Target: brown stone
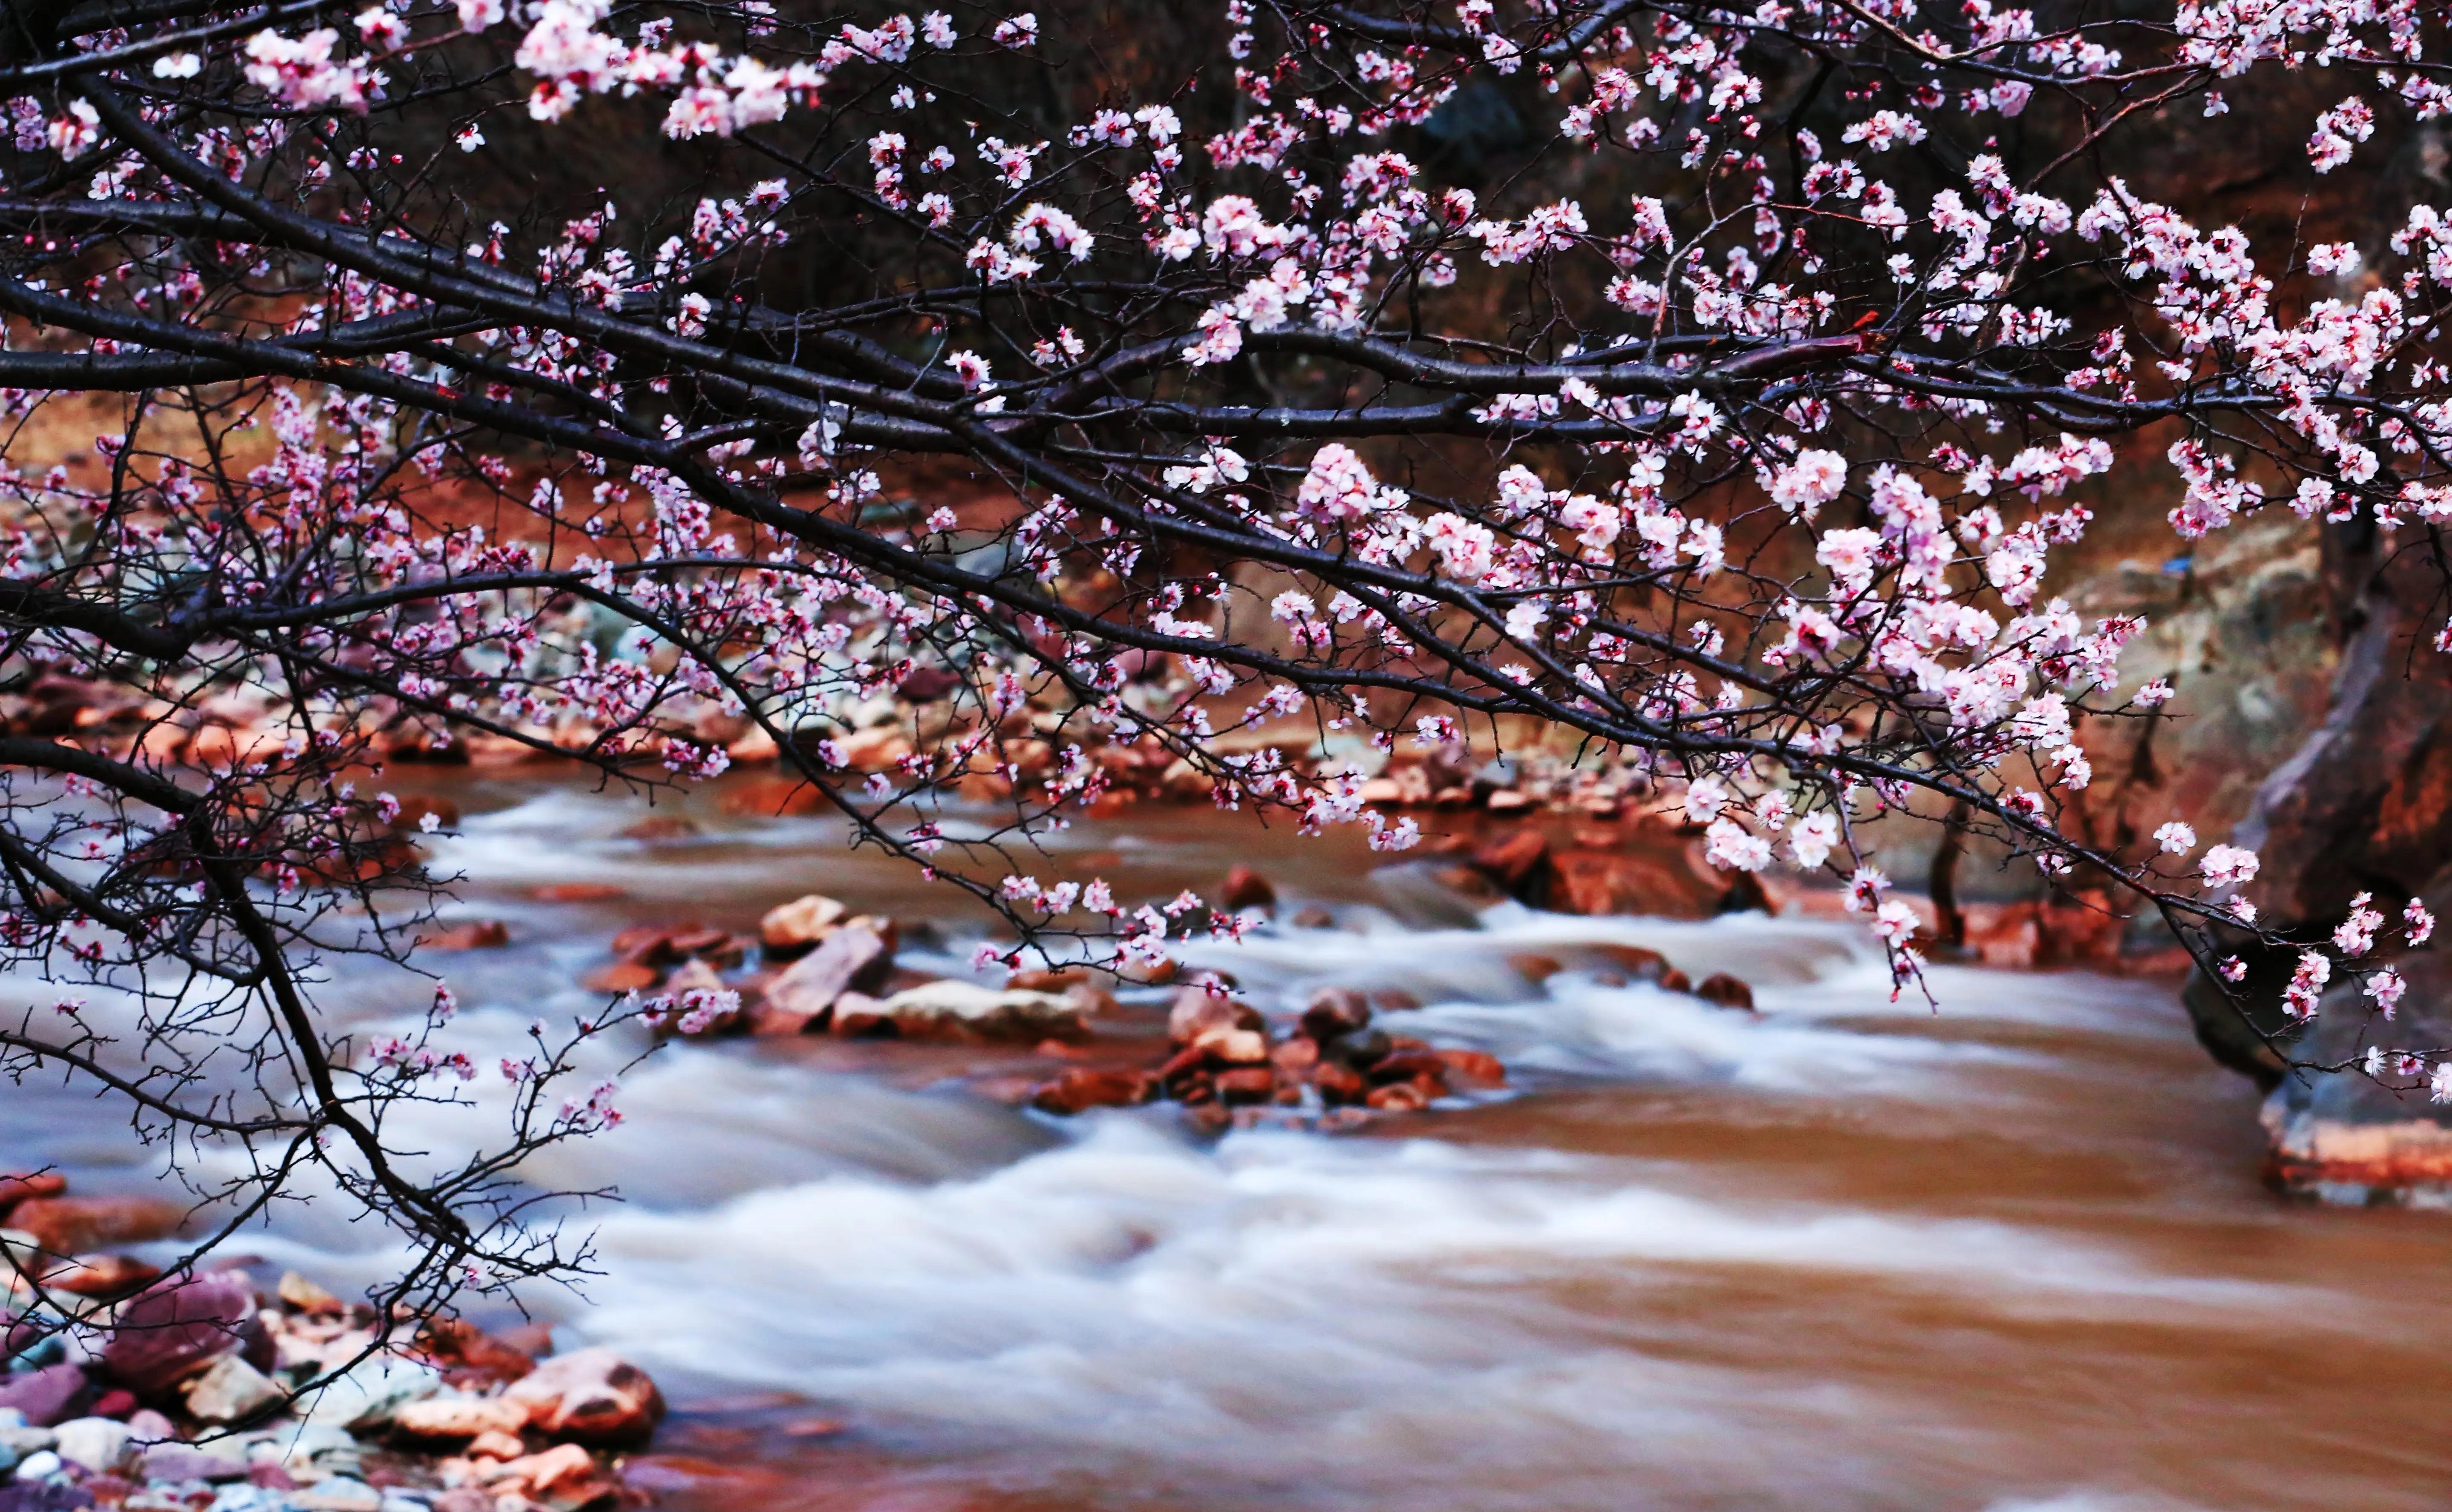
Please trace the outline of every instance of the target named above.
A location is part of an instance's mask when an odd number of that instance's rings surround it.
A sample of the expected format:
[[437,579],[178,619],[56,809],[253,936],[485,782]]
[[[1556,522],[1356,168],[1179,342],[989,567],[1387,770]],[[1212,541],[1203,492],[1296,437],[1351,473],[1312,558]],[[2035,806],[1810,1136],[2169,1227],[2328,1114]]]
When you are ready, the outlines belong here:
[[1444,1066],[1448,1081],[1481,1087],[1500,1087],[1506,1085],[1506,1072],[1503,1065],[1496,1057],[1482,1051],[1459,1049],[1443,1049],[1435,1052]]
[[1350,989],[1329,988],[1315,992],[1303,1011],[1301,1022],[1304,1032],[1316,1041],[1324,1042],[1339,1035],[1366,1029],[1372,1020],[1372,1009],[1362,993]]
[[611,884],[580,882],[549,884],[531,889],[528,895],[542,901],[569,903],[605,901],[622,898],[627,895],[626,890]]
[[1691,979],[1683,971],[1672,967],[1662,972],[1657,980],[1657,984],[1664,992],[1688,992],[1692,991]]
[[1727,972],[1714,972],[1707,977],[1693,989],[1695,995],[1725,1008],[1751,1011],[1754,1006],[1751,989],[1748,983]]
[[506,947],[511,942],[507,924],[500,920],[484,919],[468,921],[431,930],[419,935],[418,944],[425,949],[439,951],[463,951]]
[[138,1196],[64,1196],[30,1198],[18,1203],[10,1213],[8,1226],[31,1235],[44,1250],[63,1257],[114,1246],[148,1243],[174,1235],[186,1219],[186,1208],[166,1199]]
[[0,1218],[4,1216],[19,1203],[28,1199],[56,1197],[66,1193],[68,1187],[66,1177],[56,1172],[44,1171],[23,1175],[0,1175]]
[[1721,913],[1732,897],[1732,884],[1719,874],[1698,874],[1683,851],[1647,847],[1633,850],[1562,850],[1552,854],[1550,905],[1562,912],[1587,915],[1637,914],[1682,918],[1704,918]]
[[617,993],[652,989],[661,981],[662,975],[657,968],[634,962],[618,961],[589,973],[583,980],[583,986],[589,992]]
[[1527,827],[1494,838],[1478,848],[1472,856],[1472,865],[1511,893],[1523,893],[1541,876],[1550,854],[1549,839],[1538,831]]
[[840,901],[812,893],[770,910],[761,918],[760,940],[768,955],[780,959],[794,957],[813,949],[845,918],[849,911]]
[[1393,1052],[1371,1067],[1367,1075],[1373,1083],[1378,1084],[1430,1077],[1443,1082],[1448,1065],[1439,1053],[1425,1048],[1400,1050]]
[[1393,1112],[1418,1111],[1428,1107],[1430,1100],[1419,1088],[1409,1081],[1374,1088],[1364,1099],[1365,1106],[1378,1111]]
[[1529,813],[1538,807],[1536,801],[1519,790],[1509,788],[1502,788],[1492,791],[1484,800],[1485,809],[1493,815],[1516,815]]
[[1339,1062],[1324,1060],[1313,1070],[1311,1080],[1320,1092],[1323,1100],[1333,1105],[1360,1103],[1366,1094],[1367,1085],[1361,1073]]
[[1152,1101],[1158,1094],[1158,1077],[1154,1073],[1137,1070],[1100,1070],[1082,1068],[1066,1070],[1062,1076],[1038,1088],[1032,1097],[1032,1106],[1044,1112],[1073,1116],[1090,1109],[1134,1107]]
[[1319,1064],[1320,1057],[1318,1042],[1307,1034],[1298,1034],[1290,1037],[1271,1050],[1270,1062],[1281,1071],[1299,1074]]
[[664,1414],[664,1403],[651,1377],[608,1347],[597,1345],[540,1363],[532,1372],[505,1388],[503,1399],[525,1405],[528,1424],[547,1437],[567,1442],[616,1446],[644,1443]]
[[98,1254],[81,1257],[44,1275],[42,1284],[49,1288],[98,1299],[115,1298],[139,1289],[162,1275],[160,1267],[127,1255]]
[[696,837],[702,831],[696,822],[684,816],[673,815],[655,815],[643,819],[619,831],[620,837],[650,843],[669,841]]
[[1544,982],[1563,970],[1563,964],[1553,956],[1534,953],[1521,953],[1506,956],[1506,963],[1520,975],[1536,985]]
[[1023,991],[1056,993],[1068,992],[1072,988],[1094,986],[1091,972],[1081,968],[1028,969],[1014,972],[1008,975],[1005,986]]
[[1293,927],[1309,930],[1325,930],[1335,927],[1335,916],[1327,909],[1317,905],[1307,905],[1293,914],[1290,921]]
[[1275,1076],[1266,1067],[1245,1067],[1219,1072],[1214,1080],[1218,1099],[1230,1105],[1242,1105],[1267,1102],[1275,1091]]
[[1657,982],[1671,967],[1667,959],[1659,951],[1626,944],[1605,943],[1589,947],[1589,952],[1623,972],[1627,979]]
[[452,1385],[466,1389],[499,1386],[524,1378],[534,1370],[536,1361],[530,1353],[461,1319],[439,1319],[429,1324],[421,1333],[420,1344]]
[[1219,897],[1219,908],[1237,913],[1255,909],[1273,910],[1277,900],[1275,889],[1266,877],[1247,865],[1237,864],[1230,870]]

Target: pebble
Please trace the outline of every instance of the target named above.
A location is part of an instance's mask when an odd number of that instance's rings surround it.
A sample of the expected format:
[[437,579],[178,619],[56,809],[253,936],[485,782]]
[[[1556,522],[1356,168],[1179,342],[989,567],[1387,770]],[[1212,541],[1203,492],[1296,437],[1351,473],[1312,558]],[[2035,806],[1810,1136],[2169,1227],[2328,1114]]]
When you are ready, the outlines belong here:
[[46,1449],[30,1453],[17,1463],[13,1478],[20,1483],[42,1481],[61,1473],[65,1467],[65,1463],[55,1451]]

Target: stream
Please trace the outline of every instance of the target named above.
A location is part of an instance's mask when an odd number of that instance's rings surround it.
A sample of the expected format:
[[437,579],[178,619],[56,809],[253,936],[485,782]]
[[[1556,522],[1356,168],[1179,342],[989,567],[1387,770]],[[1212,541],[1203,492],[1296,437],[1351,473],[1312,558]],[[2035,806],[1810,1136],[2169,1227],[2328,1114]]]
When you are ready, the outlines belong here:
[[[2292,1207],[2261,1186],[2255,1090],[2205,1057],[2166,982],[1937,968],[1938,1010],[1901,999],[1863,929],[1749,913],[1699,924],[1469,908],[1350,839],[1309,840],[1201,810],[1152,809],[1056,835],[1044,874],[1103,872],[1131,901],[1210,886],[1240,860],[1336,922],[1189,949],[1187,962],[1229,971],[1263,1010],[1291,1011],[1321,985],[1405,990],[1427,1006],[1381,1017],[1390,1031],[1499,1055],[1512,1090],[1336,1134],[1270,1127],[1196,1139],[1163,1107],[1055,1120],[1011,1105],[1012,1090],[1061,1064],[1027,1053],[805,1039],[672,1044],[624,1076],[622,1128],[533,1163],[539,1184],[622,1191],[574,1220],[596,1227],[596,1276],[531,1300],[564,1344],[612,1343],[653,1370],[676,1410],[630,1477],[680,1512],[815,1512],[815,1508],[2044,1509],[2441,1508],[2452,1481],[2452,1305],[2421,1282],[2452,1256],[2452,1214]],[[772,905],[812,890],[908,921],[935,918],[904,962],[960,975],[983,923],[899,863],[849,853],[832,820],[724,816],[703,795],[683,806],[702,833],[654,843],[623,837],[644,805],[546,777],[436,777],[465,814],[435,859],[466,878],[446,916],[506,920],[512,946],[433,958],[465,1005],[455,1029],[484,1065],[523,1046],[526,1025],[600,1007],[578,984],[622,925],[682,917],[744,930]],[[10,1165],[57,1163],[84,1191],[152,1190],[153,1170],[104,1104],[35,1084],[0,1090],[0,1151]],[[334,1201],[283,1207],[249,1248],[339,1287],[375,1280],[391,1257]],[[1598,943],[1652,947],[1693,976],[1730,971],[1753,985],[1758,1015],[1574,967],[1575,950]],[[376,1029],[423,1002],[425,985],[346,966],[322,995],[344,1022]],[[444,1154],[485,1132],[504,1092],[488,1071],[472,1110],[432,1109],[412,1131]],[[587,903],[540,902],[537,888],[579,882],[622,890]],[[1509,962],[1532,953],[1571,963],[1542,982]]]

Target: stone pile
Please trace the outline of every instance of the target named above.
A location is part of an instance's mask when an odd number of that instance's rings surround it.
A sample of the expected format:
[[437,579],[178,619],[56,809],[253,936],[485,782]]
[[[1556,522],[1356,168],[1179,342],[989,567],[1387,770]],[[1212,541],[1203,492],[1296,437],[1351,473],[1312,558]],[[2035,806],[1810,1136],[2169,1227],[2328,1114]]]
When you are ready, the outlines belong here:
[[1168,1054],[1156,1066],[1137,1069],[1074,1069],[1034,1090],[1031,1105],[1054,1115],[1166,1101],[1193,1109],[1198,1122],[1223,1125],[1242,1109],[1272,1109],[1350,1124],[1368,1113],[1417,1111],[1454,1092],[1503,1087],[1506,1070],[1495,1058],[1478,1051],[1442,1050],[1374,1028],[1372,1005],[1361,993],[1344,989],[1322,990],[1306,1006],[1297,1024],[1279,1036],[1255,1008],[1236,998],[1221,977],[1179,989],[1167,1015]]
[[767,912],[755,938],[691,924],[640,926],[614,936],[611,963],[587,976],[586,986],[602,992],[638,992],[648,1000],[660,1027],[683,1036],[829,1034],[849,1038],[893,1038],[944,1044],[1074,1044],[1089,1038],[1091,1018],[1113,1008],[1111,997],[1085,982],[1045,992],[1014,983],[1000,989],[955,979],[931,979],[897,969],[898,930],[892,918],[854,913],[839,900],[811,893]]
[[0,1379],[0,1510],[63,1512],[94,1505],[134,1512],[573,1512],[612,1506],[626,1497],[611,1455],[646,1444],[665,1408],[653,1380],[611,1350],[595,1347],[538,1360],[545,1339],[498,1339],[453,1319],[381,1335],[376,1314],[291,1273],[267,1299],[238,1270],[164,1276],[129,1256],[63,1254],[52,1248],[66,1197],[55,1177],[0,1178],[0,1252],[9,1285],[9,1356]]

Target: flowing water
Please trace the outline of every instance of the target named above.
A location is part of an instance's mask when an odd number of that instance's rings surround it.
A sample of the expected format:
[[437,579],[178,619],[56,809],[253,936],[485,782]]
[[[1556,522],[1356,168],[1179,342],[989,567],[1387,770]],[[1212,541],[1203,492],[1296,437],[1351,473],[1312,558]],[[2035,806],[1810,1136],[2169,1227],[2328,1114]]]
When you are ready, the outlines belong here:
[[[655,1369],[678,1410],[632,1478],[684,1512],[852,1508],[2420,1508],[2452,1501],[2452,1441],[2438,1420],[2452,1376],[2452,1306],[2437,1294],[2452,1215],[2290,1208],[2258,1185],[2254,1092],[2197,1050],[2166,983],[1938,970],[1939,1012],[1894,1002],[1861,930],[1746,914],[1701,925],[1468,910],[1361,851],[1189,812],[1068,831],[1038,872],[1102,870],[1135,894],[1165,895],[1246,859],[1338,923],[1201,950],[1266,1008],[1294,1007],[1317,985],[1404,988],[1428,1006],[1385,1019],[1393,1031],[1500,1054],[1514,1090],[1338,1135],[1272,1128],[1195,1139],[1158,1109],[1052,1121],[1009,1106],[1016,1078],[1052,1069],[1029,1055],[800,1040],[672,1046],[625,1076],[622,1129],[539,1161],[535,1178],[566,1188],[620,1186],[625,1202],[593,1209],[601,1271],[579,1297],[538,1296],[564,1341],[614,1343]],[[466,874],[459,913],[508,920],[514,946],[445,958],[466,1039],[489,1053],[518,1049],[527,1024],[600,1002],[575,986],[623,923],[687,917],[737,927],[804,890],[940,926],[920,965],[959,973],[977,925],[894,864],[849,854],[826,821],[706,819],[699,837],[656,845],[620,837],[637,807],[549,782],[476,781],[455,790],[468,818],[439,857]],[[95,1104],[32,1088],[0,1090],[7,1162],[59,1161],[90,1191],[146,1183]],[[374,1278],[386,1259],[332,1202],[284,1208],[254,1247],[335,1283]],[[1754,984],[1758,1016],[1575,969],[1578,946],[1649,945],[1695,976],[1727,969]],[[326,996],[369,1027],[423,998],[415,984],[344,975]],[[537,902],[540,884],[603,882],[625,895],[583,905]],[[466,1116],[435,1114],[425,1133],[444,1151],[470,1136]],[[1538,983],[1509,962],[1530,954],[1570,966]]]

